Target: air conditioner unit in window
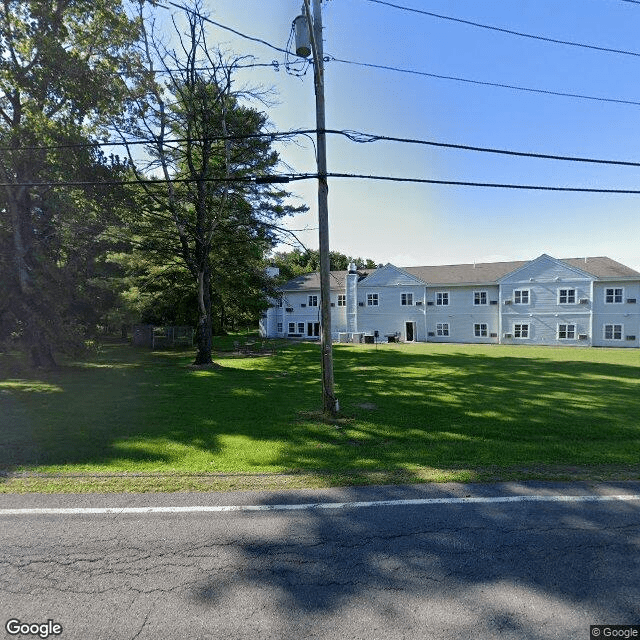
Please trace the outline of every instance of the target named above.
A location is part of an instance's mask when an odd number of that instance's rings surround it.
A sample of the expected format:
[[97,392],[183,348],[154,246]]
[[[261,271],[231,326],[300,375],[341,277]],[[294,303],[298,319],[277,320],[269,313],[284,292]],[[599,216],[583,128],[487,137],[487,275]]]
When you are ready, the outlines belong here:
[[428,332],[428,337],[433,337],[435,336],[435,332]]
[[333,303],[330,303],[331,308],[332,307],[335,307],[335,303],[331,302]]
[[428,301],[427,304],[427,306],[433,306],[434,304],[434,302],[432,301]]
[[498,334],[496,333],[490,333],[490,337],[493,338],[497,338],[498,336]]
[[294,311],[294,309],[289,307],[290,308],[286,308],[286,312],[289,312],[290,313]]
[[504,333],[503,336],[505,338],[512,338],[513,336],[513,334],[509,333]]
[[579,302],[581,304],[588,304],[589,300],[585,298],[586,299],[580,299]]
[[630,298],[625,301],[629,304],[636,304],[636,299],[634,298]]
[[512,301],[510,300],[504,300],[504,305],[511,305],[512,303]]
[[363,308],[364,304],[363,302],[359,302],[358,304],[361,308],[362,306]]
[[627,335],[626,338],[627,341],[634,341],[636,340],[636,336],[634,335]]
[[498,303],[498,301],[496,300],[491,300],[490,303],[490,305],[497,305]]
[[416,306],[421,305],[422,305],[422,301],[419,301],[419,300],[415,302]]
[[578,337],[579,340],[586,340],[588,339],[588,335],[586,334],[579,334]]

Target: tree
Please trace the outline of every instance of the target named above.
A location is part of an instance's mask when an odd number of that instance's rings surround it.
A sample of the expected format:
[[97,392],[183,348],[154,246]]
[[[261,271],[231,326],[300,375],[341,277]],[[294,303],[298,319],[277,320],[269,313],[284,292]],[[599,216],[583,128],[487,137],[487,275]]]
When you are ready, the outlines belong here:
[[4,256],[1,260],[0,339],[14,338],[16,343],[29,352],[34,366],[55,366],[53,348],[69,348],[80,343],[82,328],[88,321],[86,299],[92,295],[89,279],[97,256],[104,248],[100,235],[104,231],[117,197],[114,189],[56,187],[56,183],[113,180],[122,175],[124,168],[116,158],[108,159],[87,144],[101,134],[107,119],[121,111],[126,91],[125,78],[135,60],[131,47],[138,34],[138,22],[128,18],[119,0],[4,0],[0,5],[0,208],[0,245]]
[[[185,10],[186,34],[174,23],[179,52],[164,46],[157,40],[153,27],[144,30],[145,54],[149,71],[144,98],[139,101],[130,126],[123,136],[132,132],[148,141],[149,160],[145,166],[139,160],[135,170],[146,197],[143,216],[133,223],[137,234],[145,238],[148,250],[156,252],[156,259],[180,261],[190,276],[197,303],[197,351],[195,364],[211,364],[212,336],[214,324],[213,301],[220,307],[232,288],[238,289],[244,271],[232,254],[243,250],[247,256],[258,247],[261,253],[275,243],[278,219],[299,209],[285,203],[287,193],[266,182],[257,183],[253,178],[268,176],[279,165],[278,155],[271,148],[272,141],[266,133],[267,119],[265,114],[243,103],[248,93],[234,90],[233,73],[241,59],[227,59],[207,45],[204,19],[197,2],[191,10]],[[150,169],[160,173],[164,182],[161,186],[149,179]],[[163,64],[162,74],[155,73],[155,64]],[[133,150],[129,147],[131,163],[137,163]]]
[[[319,251],[310,249],[295,249],[289,252],[275,252],[269,262],[280,269],[280,281],[284,282],[302,274],[317,271],[319,270]],[[330,251],[330,266],[331,270],[347,270],[350,263],[355,263],[358,268],[363,269],[376,269],[377,263],[371,259],[363,259],[359,257],[355,258],[336,251]]]

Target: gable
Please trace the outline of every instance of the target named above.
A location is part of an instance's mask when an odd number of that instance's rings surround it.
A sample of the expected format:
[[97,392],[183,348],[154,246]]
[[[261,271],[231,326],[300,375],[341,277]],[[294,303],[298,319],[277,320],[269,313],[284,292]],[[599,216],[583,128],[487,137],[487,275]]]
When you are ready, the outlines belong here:
[[533,281],[540,282],[548,282],[568,280],[594,280],[592,275],[574,266],[545,254],[525,264],[514,271],[499,279],[499,284],[517,283],[521,283]]
[[359,283],[359,287],[409,286],[425,286],[424,281],[389,263],[388,264],[373,271]]

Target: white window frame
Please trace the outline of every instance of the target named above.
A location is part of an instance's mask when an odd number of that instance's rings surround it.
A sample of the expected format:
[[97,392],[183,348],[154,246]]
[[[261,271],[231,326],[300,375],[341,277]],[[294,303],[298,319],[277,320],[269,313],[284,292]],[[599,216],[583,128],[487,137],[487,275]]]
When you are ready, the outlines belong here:
[[288,325],[288,334],[293,334],[297,333],[296,330],[296,323],[294,322],[289,322]]
[[298,322],[297,325],[297,329],[298,329],[296,333],[304,335],[305,333],[305,323],[303,322]]
[[450,337],[450,328],[449,323],[437,323],[436,326],[436,334],[437,336],[446,337]]
[[414,304],[413,297],[413,293],[411,292],[403,292],[405,293],[401,293],[401,306],[413,306]]
[[[577,292],[575,288],[558,288],[558,305],[572,305],[576,304],[577,300]],[[564,301],[562,300],[564,296]]]
[[318,305],[318,295],[308,295],[308,306],[311,307],[317,307]]
[[474,298],[473,302],[474,306],[487,305],[488,303],[488,292],[485,290],[480,290],[478,291],[474,291]]
[[379,294],[377,293],[367,293],[367,305],[368,307],[379,306]]
[[436,292],[436,306],[449,306],[449,292],[447,291],[439,291],[441,292]]
[[530,335],[530,323],[514,323],[513,328],[513,335],[515,339],[529,339]]
[[474,337],[488,337],[488,323],[474,323]]
[[[513,291],[513,304],[518,305],[529,305],[531,297],[530,294],[530,289],[517,289]],[[526,297],[526,301],[522,300]]]
[[[624,304],[624,287],[607,287],[604,291],[604,300],[605,304]],[[608,300],[609,296],[613,299]],[[620,292],[618,297],[618,295],[616,292]],[[609,292],[613,292],[610,295]],[[615,299],[619,297],[619,300]]]
[[[624,329],[624,325],[615,323],[608,323],[603,325],[603,340],[619,341],[623,341]],[[607,337],[607,329],[611,327],[611,337]],[[616,337],[616,327],[618,327],[619,337]]]
[[283,324],[282,322],[278,322],[277,325],[277,333],[283,333]]
[[346,307],[346,294],[338,294],[337,299],[337,306],[340,307]]
[[572,323],[559,323],[557,326],[557,340],[576,340],[576,325]]

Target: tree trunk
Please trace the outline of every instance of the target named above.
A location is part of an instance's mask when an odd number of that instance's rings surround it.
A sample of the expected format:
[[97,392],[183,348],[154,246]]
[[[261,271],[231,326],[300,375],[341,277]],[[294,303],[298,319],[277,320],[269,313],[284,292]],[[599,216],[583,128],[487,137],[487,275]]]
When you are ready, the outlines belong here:
[[198,285],[199,317],[197,331],[197,352],[194,364],[199,365],[212,363],[212,336],[211,295],[211,277],[209,264],[206,261],[205,264],[198,274]]

